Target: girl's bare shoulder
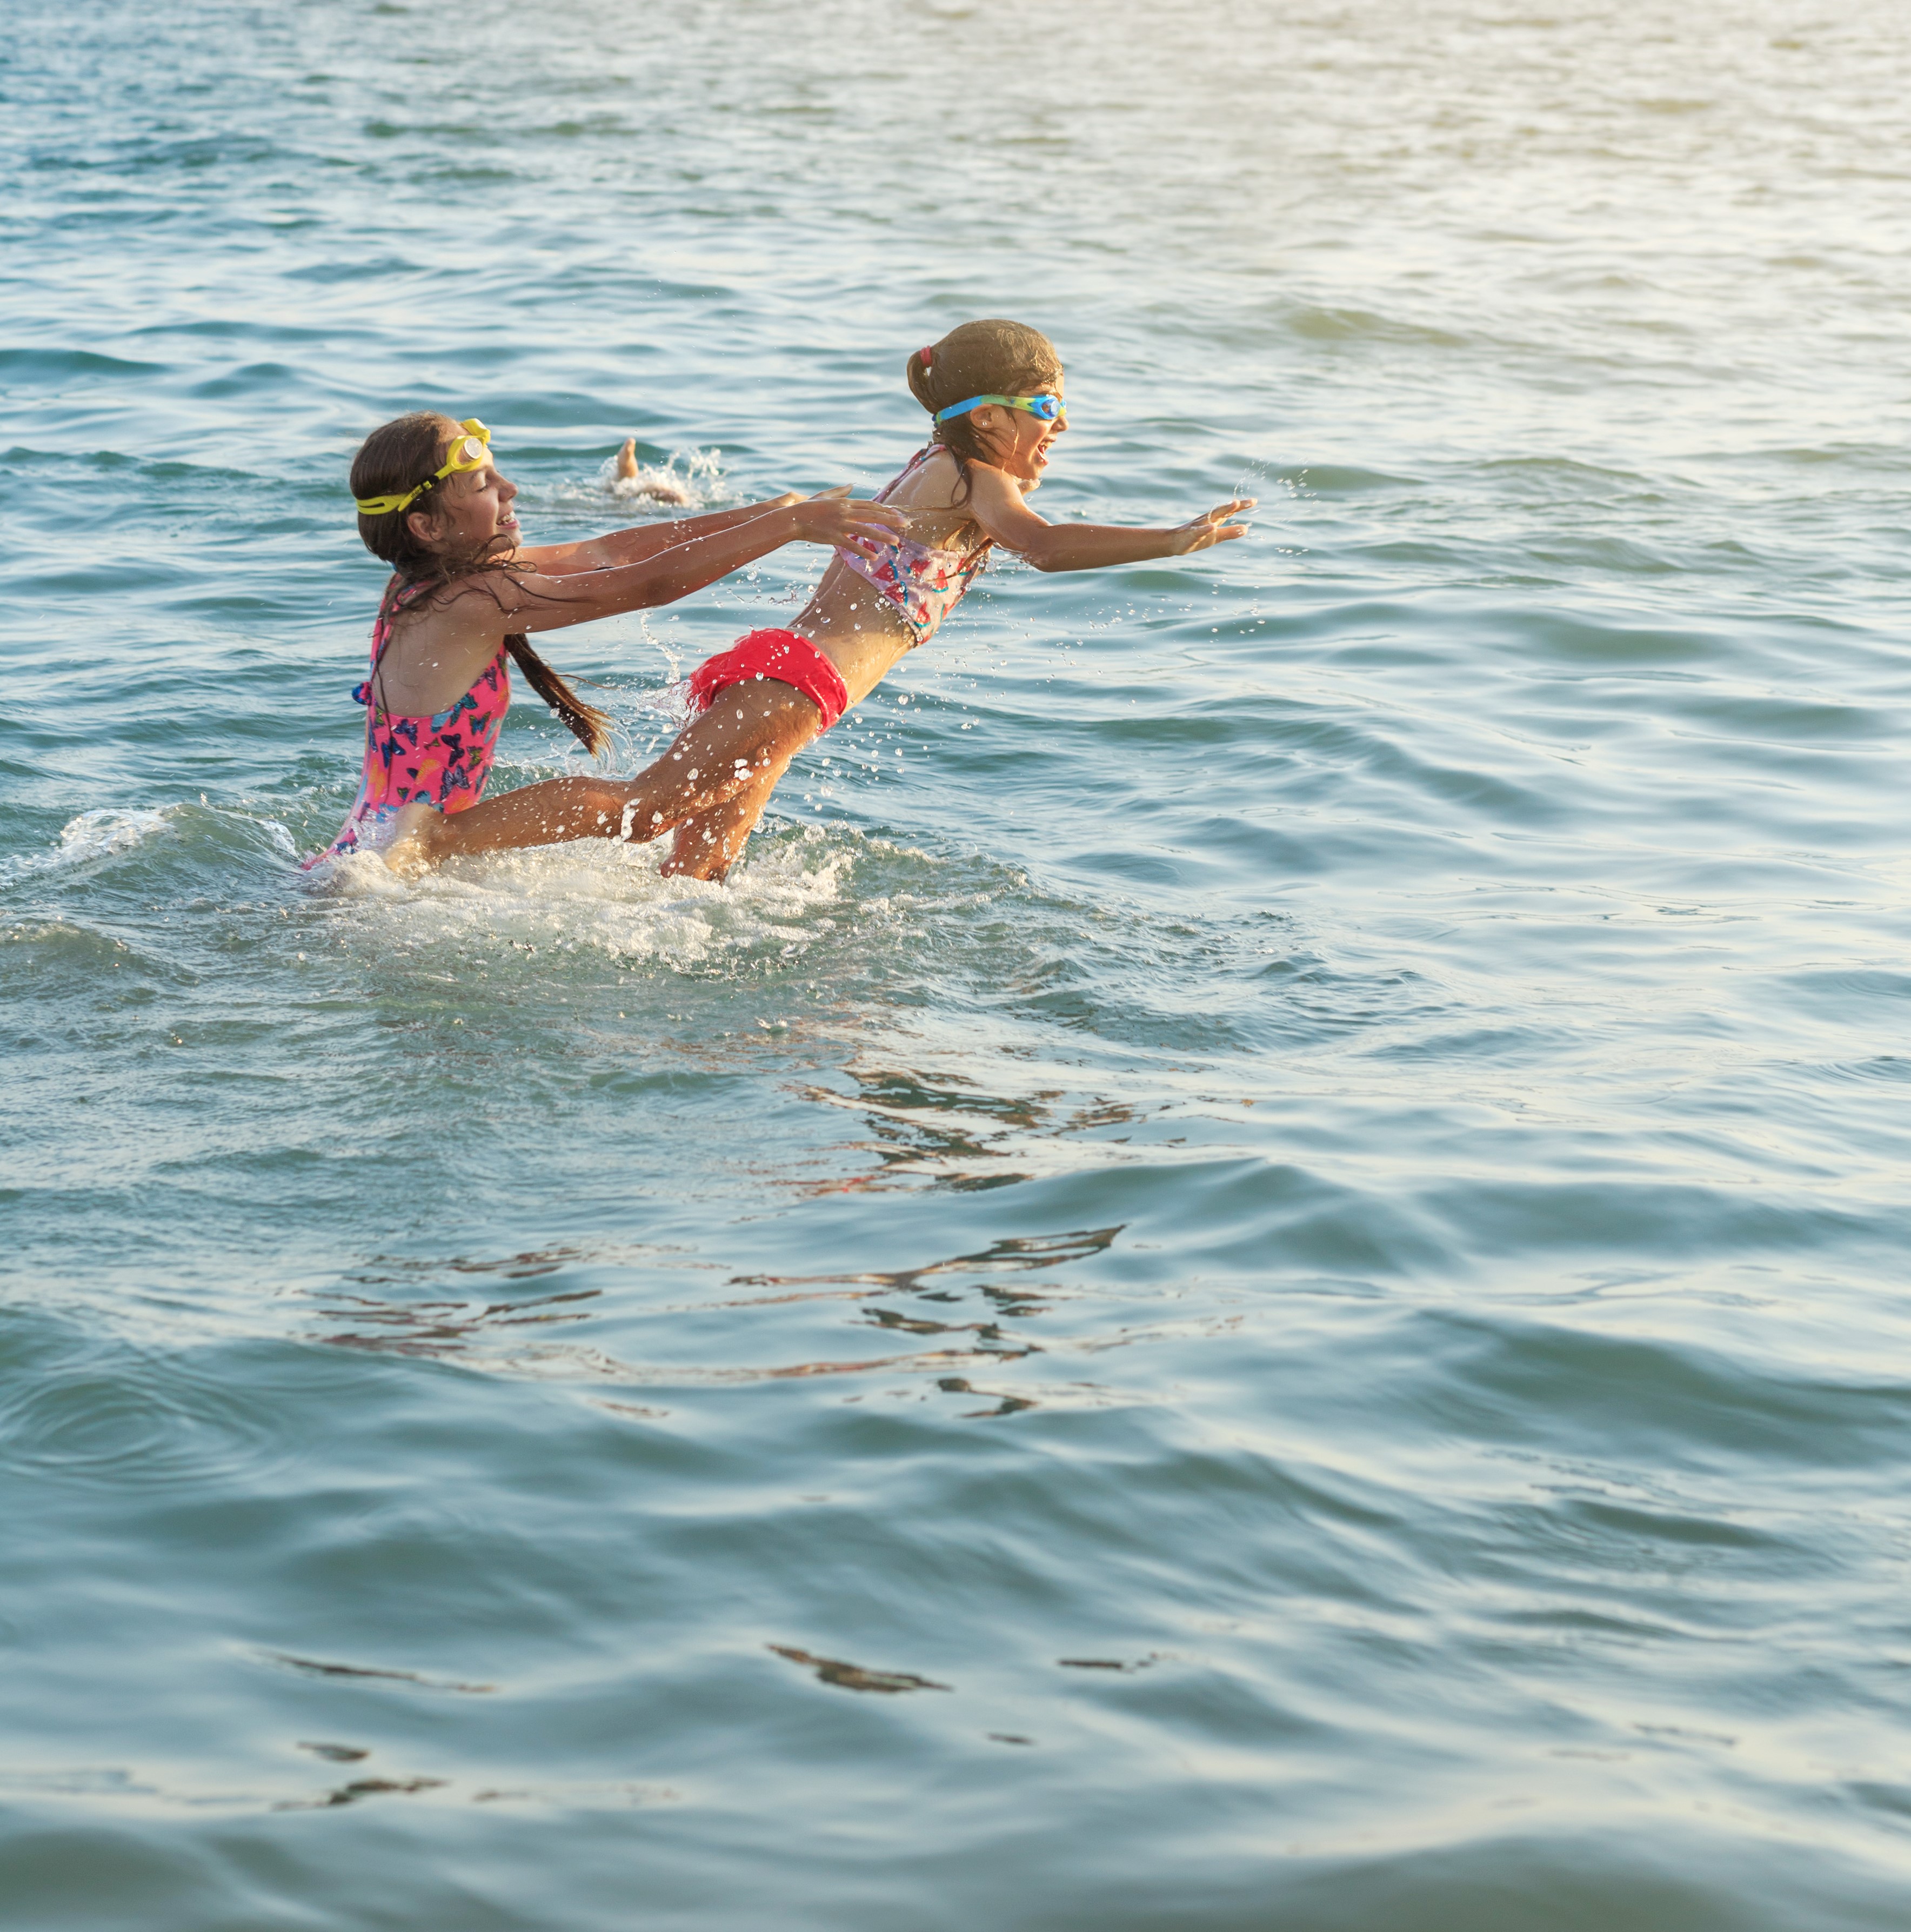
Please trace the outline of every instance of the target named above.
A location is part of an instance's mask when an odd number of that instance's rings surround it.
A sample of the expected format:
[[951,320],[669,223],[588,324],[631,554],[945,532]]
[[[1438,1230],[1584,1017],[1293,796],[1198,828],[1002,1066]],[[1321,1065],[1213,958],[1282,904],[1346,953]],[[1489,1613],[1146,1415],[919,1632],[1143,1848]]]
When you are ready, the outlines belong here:
[[900,509],[930,511],[955,508],[961,494],[961,469],[955,458],[945,448],[932,448],[902,472],[885,493],[882,500]]
[[530,573],[479,572],[436,585],[410,600],[394,616],[394,640],[416,637],[439,638],[504,628],[506,620],[524,600],[520,586],[520,578]]

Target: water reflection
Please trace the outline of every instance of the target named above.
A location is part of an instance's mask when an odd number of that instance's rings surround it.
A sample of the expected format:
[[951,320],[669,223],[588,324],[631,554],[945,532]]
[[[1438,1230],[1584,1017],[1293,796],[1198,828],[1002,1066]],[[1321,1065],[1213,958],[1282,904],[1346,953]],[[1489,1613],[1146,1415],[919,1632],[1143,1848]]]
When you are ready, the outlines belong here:
[[355,1780],[313,1799],[281,1801],[272,1808],[276,1811],[286,1811],[332,1808],[359,1802],[372,1797],[391,1795],[409,1795],[426,1790],[442,1788],[448,1780],[426,1776],[400,1780],[376,1778]]
[[952,1688],[908,1672],[873,1670],[844,1660],[819,1657],[800,1648],[774,1644],[766,1646],[773,1653],[813,1670],[820,1681],[847,1690],[892,1694],[921,1690],[948,1690]]
[[[1053,1396],[979,1384],[970,1378],[978,1363],[995,1372],[1045,1352],[1021,1324],[1052,1314],[1070,1292],[1059,1282],[1029,1288],[987,1277],[1058,1269],[1106,1253],[1122,1231],[1120,1225],[997,1240],[982,1248],[904,1268],[806,1276],[732,1276],[728,1285],[772,1291],[715,1299],[653,1299],[658,1249],[615,1243],[598,1250],[575,1244],[493,1259],[466,1256],[442,1260],[384,1256],[347,1276],[348,1286],[317,1294],[324,1324],[310,1338],[332,1347],[455,1361],[460,1366],[516,1377],[635,1388],[717,1386],[886,1372],[932,1376],[942,1393],[984,1396],[994,1407],[962,1412],[967,1416],[1015,1414]],[[717,1310],[759,1317],[730,1331],[736,1359],[670,1363],[646,1360],[627,1346],[633,1329],[674,1334],[679,1318]],[[605,1265],[632,1268],[627,1292],[569,1285],[518,1300],[465,1301],[430,1292],[449,1274],[534,1280]],[[857,1330],[919,1340],[929,1346],[874,1356],[835,1346],[843,1321]],[[644,1422],[668,1415],[668,1410],[593,1396],[599,1408]],[[787,1336],[787,1315],[797,1317],[798,1359],[761,1358]],[[370,1290],[414,1282],[424,1292],[418,1300]],[[830,1333],[800,1325],[811,1307]],[[1096,1393],[1086,1384],[1072,1384],[1070,1396]]]
[[434,1678],[405,1670],[358,1666],[266,1650],[259,1653],[266,1660],[286,1666],[302,1674],[326,1678],[380,1680],[400,1682],[428,1689],[470,1694],[489,1694],[496,1691],[496,1685]]
[[[1039,1151],[1040,1144],[1092,1132],[1120,1142],[1107,1131],[1144,1119],[1145,1110],[1097,1094],[1066,1107],[1067,1089],[1047,1086],[1018,1096],[991,1094],[966,1075],[948,1070],[934,1076],[912,1068],[850,1065],[842,1070],[856,1089],[847,1094],[817,1084],[799,1090],[808,1100],[860,1114],[873,1138],[851,1145],[878,1161],[878,1172],[847,1184],[859,1187],[906,1174],[959,1190],[998,1186],[1029,1178],[1036,1163],[1051,1164]],[[836,1192],[846,1184],[835,1181],[811,1191]]]
[[976,1419],[1009,1415],[1030,1410],[1040,1406],[1034,1397],[1014,1395],[1006,1392],[978,1388],[964,1377],[939,1378],[937,1386],[944,1393],[980,1395],[995,1402],[994,1408],[962,1412],[965,1419]]
[[755,1276],[736,1277],[739,1285],[798,1286],[830,1282],[864,1282],[913,1292],[926,1280],[949,1274],[1046,1269],[1097,1256],[1111,1248],[1126,1225],[1119,1223],[1103,1228],[1069,1231],[1056,1234],[1000,1238],[982,1249],[909,1269],[812,1276]]
[[474,1338],[494,1330],[582,1322],[587,1317],[560,1305],[596,1300],[602,1292],[590,1288],[552,1294],[528,1304],[490,1304],[472,1310],[464,1304],[440,1301],[408,1304],[386,1302],[369,1296],[341,1296],[334,1318],[355,1324],[317,1338],[334,1346],[385,1350],[393,1353],[444,1356],[461,1354]]

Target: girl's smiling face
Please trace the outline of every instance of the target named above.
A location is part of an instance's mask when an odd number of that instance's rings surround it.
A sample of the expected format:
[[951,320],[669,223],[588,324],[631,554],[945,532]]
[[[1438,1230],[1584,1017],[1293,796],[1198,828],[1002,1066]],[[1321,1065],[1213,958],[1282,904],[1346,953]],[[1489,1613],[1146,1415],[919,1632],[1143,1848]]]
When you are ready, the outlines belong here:
[[[1065,413],[1047,422],[1030,412],[986,404],[972,412],[978,436],[989,452],[988,460],[1022,484],[1025,492],[1039,485],[1052,444],[1069,427]],[[1051,382],[1042,386],[1042,392],[1065,396],[1064,379],[1059,370]]]
[[[422,543],[436,553],[458,556],[484,556],[514,549],[519,542],[519,525],[511,507],[518,488],[500,472],[488,458],[476,470],[456,472],[445,478],[429,495],[430,508],[410,512],[410,528]],[[456,425],[452,425],[438,454],[441,463],[464,432]]]

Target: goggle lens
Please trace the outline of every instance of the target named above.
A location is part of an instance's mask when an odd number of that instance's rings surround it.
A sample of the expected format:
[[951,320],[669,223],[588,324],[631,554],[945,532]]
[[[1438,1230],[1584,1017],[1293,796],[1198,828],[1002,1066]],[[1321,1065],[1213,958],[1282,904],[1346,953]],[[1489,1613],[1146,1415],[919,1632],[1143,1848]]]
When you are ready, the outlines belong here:
[[1054,421],[1066,414],[1066,404],[1060,398],[1052,394],[1019,397],[990,394],[976,396],[936,412],[934,419],[939,423],[968,413],[979,406],[990,404],[1004,406],[1030,413],[1046,422]]

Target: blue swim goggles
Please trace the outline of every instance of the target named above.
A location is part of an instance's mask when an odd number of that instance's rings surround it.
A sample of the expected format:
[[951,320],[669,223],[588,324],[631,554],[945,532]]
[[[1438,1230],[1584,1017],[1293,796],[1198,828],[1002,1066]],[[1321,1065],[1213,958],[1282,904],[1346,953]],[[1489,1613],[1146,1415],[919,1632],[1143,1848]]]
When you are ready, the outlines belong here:
[[1050,393],[1028,396],[984,394],[975,396],[935,412],[934,421],[938,423],[968,412],[983,404],[995,404],[1022,410],[1048,422],[1065,416],[1066,405],[1061,398]]

